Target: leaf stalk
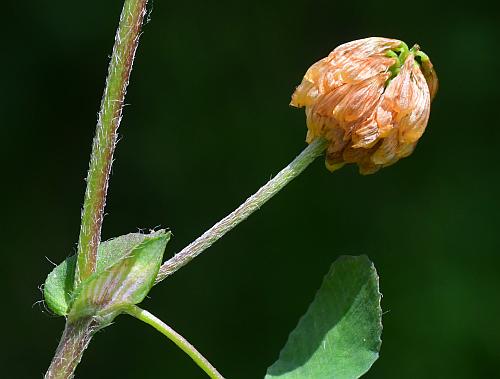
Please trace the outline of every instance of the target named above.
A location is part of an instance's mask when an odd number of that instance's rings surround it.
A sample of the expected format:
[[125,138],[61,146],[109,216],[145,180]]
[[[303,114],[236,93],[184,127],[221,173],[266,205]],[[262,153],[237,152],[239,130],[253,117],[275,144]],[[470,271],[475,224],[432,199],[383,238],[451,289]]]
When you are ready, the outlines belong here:
[[225,379],[216,369],[202,354],[198,352],[194,346],[189,343],[186,339],[165,323],[149,312],[134,305],[128,308],[126,312],[151,326],[164,335],[177,345],[182,350],[212,379]]

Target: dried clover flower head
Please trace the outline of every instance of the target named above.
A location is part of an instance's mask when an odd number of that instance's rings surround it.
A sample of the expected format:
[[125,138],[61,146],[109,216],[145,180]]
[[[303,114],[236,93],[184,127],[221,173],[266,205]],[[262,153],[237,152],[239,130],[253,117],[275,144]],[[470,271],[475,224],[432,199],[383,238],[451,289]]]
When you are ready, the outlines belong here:
[[293,94],[291,104],[296,107],[305,107],[308,131],[306,139],[308,143],[320,136],[329,141],[326,153],[326,165],[332,171],[341,167],[347,163],[357,163],[361,174],[369,174],[392,164],[412,153],[427,124],[430,111],[430,104],[437,90],[438,80],[430,60],[417,45],[410,49],[404,42],[393,39],[373,37],[346,43],[336,48],[325,58],[312,65]]

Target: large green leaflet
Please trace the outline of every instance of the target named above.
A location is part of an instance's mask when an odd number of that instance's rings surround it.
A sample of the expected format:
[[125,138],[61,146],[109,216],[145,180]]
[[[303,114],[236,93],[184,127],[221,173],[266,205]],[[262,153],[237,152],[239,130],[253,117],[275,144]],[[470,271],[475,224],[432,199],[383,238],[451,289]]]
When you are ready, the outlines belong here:
[[152,287],[160,265],[165,247],[170,237],[170,233],[161,230],[150,234],[132,233],[101,243],[98,250],[97,265],[97,271],[84,281],[75,290],[73,286],[76,260],[74,255],[68,258],[54,269],[48,276],[44,286],[44,292],[45,300],[49,308],[58,315],[74,317],[96,314],[103,316],[109,316],[128,304],[136,304],[142,301]]
[[352,379],[361,377],[371,366],[378,357],[378,353],[381,345],[382,315],[380,304],[381,295],[379,291],[378,278],[375,268],[366,256],[343,256],[335,261],[306,313],[300,320],[297,327],[292,332],[277,361],[268,369],[265,379]]

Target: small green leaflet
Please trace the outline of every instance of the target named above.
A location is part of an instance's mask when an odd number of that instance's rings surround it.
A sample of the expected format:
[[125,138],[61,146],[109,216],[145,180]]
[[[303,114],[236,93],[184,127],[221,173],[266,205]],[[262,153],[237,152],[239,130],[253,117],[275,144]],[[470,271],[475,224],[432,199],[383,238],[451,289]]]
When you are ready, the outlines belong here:
[[76,259],[73,255],[56,267],[48,276],[44,286],[44,292],[45,300],[49,308],[55,313],[62,316],[78,317],[94,314],[102,316],[116,315],[120,308],[129,304],[136,304],[142,301],[152,287],[162,260],[164,249],[172,233],[161,230],[150,234],[132,233],[101,243],[98,250],[97,265],[96,272],[80,284],[75,291],[73,285]]
[[67,315],[72,296],[76,263],[76,256],[74,255],[67,258],[60,264],[54,268],[48,276],[44,284],[44,298],[48,308],[58,315],[63,316]]
[[265,379],[355,379],[367,372],[377,358],[381,346],[382,314],[380,305],[381,295],[379,291],[378,278],[375,268],[366,256],[342,256],[335,261],[306,313],[300,320],[296,328],[291,333],[277,361],[268,369]]

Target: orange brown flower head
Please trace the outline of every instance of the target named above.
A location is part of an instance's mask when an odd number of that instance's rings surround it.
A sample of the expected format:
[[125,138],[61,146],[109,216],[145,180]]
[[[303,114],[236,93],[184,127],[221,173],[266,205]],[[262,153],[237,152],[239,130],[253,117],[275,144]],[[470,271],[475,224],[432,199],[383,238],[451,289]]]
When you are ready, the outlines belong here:
[[291,104],[296,107],[305,107],[308,131],[306,139],[308,143],[319,137],[325,138],[328,142],[326,154],[326,165],[332,171],[341,167],[347,163],[357,163],[361,174],[370,174],[394,163],[412,153],[428,122],[431,102],[436,93],[438,85],[437,77],[430,60],[416,45],[410,49],[404,42],[393,39],[372,37],[346,43],[336,48],[325,58],[312,65],[293,94]]

